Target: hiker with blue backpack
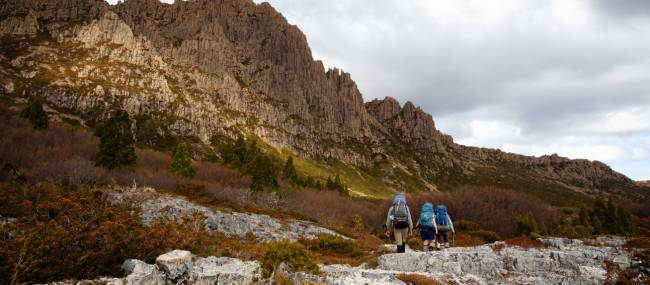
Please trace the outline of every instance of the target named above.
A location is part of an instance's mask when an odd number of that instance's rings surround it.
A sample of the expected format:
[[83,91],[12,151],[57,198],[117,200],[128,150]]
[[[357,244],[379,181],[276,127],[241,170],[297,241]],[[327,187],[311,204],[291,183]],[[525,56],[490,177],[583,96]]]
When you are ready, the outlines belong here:
[[420,229],[420,236],[422,240],[423,246],[423,252],[432,251],[434,248],[434,244],[438,231],[434,212],[434,208],[432,204],[428,202],[423,204],[418,221],[415,227]]
[[449,230],[454,234],[455,234],[453,223],[447,211],[447,206],[440,204],[435,206],[435,220],[437,227],[438,232],[436,240],[436,249],[440,250],[442,244],[445,248],[449,248],[448,235]]
[[402,193],[394,196],[392,205],[389,210],[387,215],[385,227],[392,231],[397,247],[397,252],[401,253],[405,252],[406,242],[412,231],[413,227],[410,211],[407,205],[406,197]]

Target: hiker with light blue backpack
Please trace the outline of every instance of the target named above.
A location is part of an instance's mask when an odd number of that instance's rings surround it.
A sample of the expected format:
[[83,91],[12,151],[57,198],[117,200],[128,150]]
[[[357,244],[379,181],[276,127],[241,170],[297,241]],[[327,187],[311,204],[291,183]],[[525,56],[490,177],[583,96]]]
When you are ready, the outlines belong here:
[[415,227],[420,229],[420,235],[423,245],[423,252],[432,251],[434,248],[434,244],[438,231],[434,212],[434,208],[432,204],[426,201],[422,207],[419,219]]
[[435,206],[435,220],[437,227],[436,249],[440,250],[441,246],[444,246],[445,248],[449,248],[448,236],[448,232],[452,231],[452,234],[455,234],[453,223],[450,216],[447,211],[447,206],[440,204]]
[[395,241],[398,254],[399,253],[405,253],[406,242],[411,233],[413,226],[410,211],[407,204],[406,197],[404,194],[399,194],[394,196],[392,205],[388,211],[385,226],[390,233],[391,230]]

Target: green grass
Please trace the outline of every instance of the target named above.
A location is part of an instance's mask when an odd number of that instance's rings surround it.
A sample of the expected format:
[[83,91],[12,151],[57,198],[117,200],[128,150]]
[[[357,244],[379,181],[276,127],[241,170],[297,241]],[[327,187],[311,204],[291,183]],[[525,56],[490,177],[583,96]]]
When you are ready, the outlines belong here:
[[329,165],[312,160],[299,157],[288,150],[283,150],[275,153],[276,157],[284,162],[290,156],[294,156],[294,165],[301,176],[311,176],[325,181],[329,177],[340,175],[341,179],[349,188],[352,192],[358,192],[373,198],[389,198],[392,194],[389,188],[378,178],[370,174],[351,165],[338,161],[333,162]]

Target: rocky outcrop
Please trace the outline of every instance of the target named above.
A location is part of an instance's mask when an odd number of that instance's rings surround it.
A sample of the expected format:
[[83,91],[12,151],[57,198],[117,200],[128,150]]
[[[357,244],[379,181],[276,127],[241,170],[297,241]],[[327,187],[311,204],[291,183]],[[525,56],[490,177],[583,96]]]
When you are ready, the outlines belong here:
[[[404,190],[434,189],[469,183],[500,185],[503,176],[515,184],[525,181],[545,190],[563,190],[595,195],[605,191],[636,199],[646,199],[648,191],[602,163],[583,160],[571,160],[555,156],[529,157],[494,150],[456,145],[451,137],[438,131],[431,116],[410,102],[402,106],[392,97],[365,103],[351,75],[337,69],[325,70],[321,61],[314,61],[304,35],[267,3],[257,4],[250,0],[209,0],[176,1],[172,5],[153,0],[129,0],[113,6],[99,0],[2,0],[0,10],[0,34],[3,38],[0,56],[0,84],[3,93],[18,96],[40,95],[55,107],[81,114],[89,120],[99,120],[115,109],[124,109],[136,118],[135,131],[146,134],[192,136],[206,143],[214,135],[256,134],[274,147],[290,150],[303,157],[324,161],[336,159],[363,169],[378,170],[389,188]],[[145,142],[155,144],[155,138]]]
[[123,268],[127,276],[125,278],[103,279],[104,284],[147,285],[182,284],[230,284],[234,285],[245,284],[253,284],[261,279],[260,272],[260,266],[258,262],[248,262],[226,257],[210,257],[204,258],[193,256],[190,252],[181,250],[175,250],[159,256],[156,260],[156,264],[148,264],[139,260],[128,260],[124,262]]
[[[364,265],[357,267],[337,264],[319,266],[323,275],[319,276],[298,272],[287,272],[295,284],[315,283],[332,285],[347,284],[407,284],[399,279],[401,274],[417,274],[447,284],[564,284],[571,285],[594,284],[603,284],[608,276],[615,277],[612,272],[607,271],[606,262],[610,262],[615,267],[622,269],[635,265],[631,253],[618,247],[597,247],[584,245],[581,241],[559,238],[542,239],[546,247],[528,249],[515,246],[507,246],[502,242],[477,247],[463,248],[451,248],[443,251],[431,252],[413,252],[380,256],[378,267],[373,269]],[[264,283],[268,280],[261,279],[259,262],[253,261],[247,262],[225,257],[197,257],[186,251],[176,250],[157,257],[155,265],[136,260],[127,260],[123,266],[127,277],[120,279],[101,279],[110,284],[250,284],[254,282]],[[637,278],[649,278],[643,275]]]
[[296,241],[300,238],[314,239],[319,234],[340,235],[335,232],[305,221],[292,219],[282,220],[265,215],[249,213],[229,212],[208,208],[189,201],[184,198],[160,194],[151,188],[118,188],[108,192],[113,202],[130,204],[138,206],[141,221],[146,225],[162,220],[175,220],[183,223],[183,218],[190,218],[194,216],[202,220],[205,231],[216,231],[232,236],[245,237],[252,234],[259,242],[264,242],[284,240]]

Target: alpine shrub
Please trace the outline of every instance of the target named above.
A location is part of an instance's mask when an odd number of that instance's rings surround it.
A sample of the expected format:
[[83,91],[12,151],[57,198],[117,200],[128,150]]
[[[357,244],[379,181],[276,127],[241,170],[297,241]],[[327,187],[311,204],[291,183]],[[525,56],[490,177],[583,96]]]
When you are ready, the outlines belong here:
[[269,278],[279,265],[284,262],[292,266],[295,271],[300,271],[308,273],[319,273],[319,269],[314,259],[307,249],[301,244],[296,242],[281,241],[277,242],[274,242],[267,244],[266,253],[260,260],[263,278]]

